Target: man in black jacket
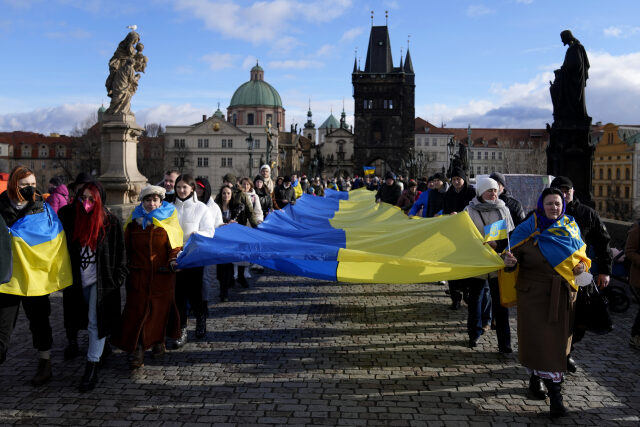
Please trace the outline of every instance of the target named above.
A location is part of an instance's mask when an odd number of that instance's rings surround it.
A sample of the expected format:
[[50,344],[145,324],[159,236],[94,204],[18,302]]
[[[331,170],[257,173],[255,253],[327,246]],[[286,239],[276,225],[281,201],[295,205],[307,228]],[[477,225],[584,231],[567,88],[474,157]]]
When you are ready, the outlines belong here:
[[[574,190],[572,181],[568,177],[558,176],[551,182],[551,187],[558,188],[563,192],[566,205],[566,214],[572,216],[575,220],[580,229],[582,237],[587,246],[587,254],[593,253],[598,272],[596,280],[597,286],[602,289],[609,285],[613,257],[610,247],[610,236],[598,213],[592,208],[580,203],[578,199],[574,197]],[[581,340],[585,333],[585,329],[574,325],[572,346]],[[574,359],[570,355],[568,356],[567,369],[571,372],[575,372],[576,368]]]
[[382,185],[378,191],[375,197],[376,203],[383,202],[391,204],[395,206],[402,192],[402,187],[398,184],[396,180],[396,176],[391,172],[387,172],[385,175],[385,184]]
[[287,204],[295,205],[296,201],[295,194],[295,189],[291,185],[291,176],[285,176],[282,184],[278,186],[274,189],[274,198],[279,209],[283,209]]
[[521,202],[516,199],[510,195],[506,187],[506,181],[505,176],[501,173],[497,172],[493,172],[490,176],[490,178],[494,179],[498,184],[499,189],[498,190],[499,199],[505,202],[505,204],[509,210],[513,221],[514,225],[515,226],[519,225],[524,219],[525,215]]

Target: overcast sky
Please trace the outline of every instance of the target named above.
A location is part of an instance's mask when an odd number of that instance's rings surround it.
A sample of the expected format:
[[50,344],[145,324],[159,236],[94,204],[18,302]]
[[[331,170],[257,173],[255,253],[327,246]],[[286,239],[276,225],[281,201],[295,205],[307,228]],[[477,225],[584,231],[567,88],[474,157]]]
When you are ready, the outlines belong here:
[[249,71],[258,59],[265,72],[265,79],[280,92],[288,122],[304,123],[310,98],[315,124],[320,125],[332,111],[338,117],[344,103],[350,123],[353,110],[351,76],[355,55],[364,62],[371,24],[370,11],[374,10],[374,25],[385,25],[385,9],[389,12],[388,22],[395,65],[409,45],[416,75],[416,115],[437,124],[452,127],[543,127],[552,122],[549,81],[563,60],[565,49],[560,40],[559,32],[569,28],[587,49],[591,65],[587,89],[587,109],[595,121],[640,125],[640,3],[636,0],[565,0],[421,1],[299,0],[228,1],[216,0],[139,0],[135,2],[96,0],[0,0],[0,42],[3,58],[0,74],[0,131],[18,130],[67,133],[109,100],[104,87],[110,57],[127,32],[127,25],[136,24],[150,62],[131,104],[140,124],[159,122],[165,125],[189,124],[215,111],[219,102],[224,113],[236,88],[249,79]]

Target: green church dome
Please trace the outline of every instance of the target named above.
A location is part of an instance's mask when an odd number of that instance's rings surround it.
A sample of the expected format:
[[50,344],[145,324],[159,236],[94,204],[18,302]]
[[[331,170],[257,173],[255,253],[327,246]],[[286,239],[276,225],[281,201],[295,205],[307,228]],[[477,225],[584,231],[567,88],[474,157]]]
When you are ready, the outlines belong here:
[[252,80],[243,84],[236,90],[231,99],[230,106],[228,107],[245,106],[259,106],[282,107],[282,102],[279,93],[269,84],[263,81],[257,80]]

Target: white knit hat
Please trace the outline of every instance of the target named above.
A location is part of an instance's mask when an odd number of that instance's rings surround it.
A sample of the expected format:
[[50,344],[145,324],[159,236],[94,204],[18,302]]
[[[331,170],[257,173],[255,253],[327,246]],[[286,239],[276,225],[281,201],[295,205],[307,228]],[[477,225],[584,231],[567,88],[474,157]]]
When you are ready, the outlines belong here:
[[146,185],[141,191],[139,198],[141,201],[147,196],[156,194],[160,196],[161,199],[164,199],[166,191],[165,188],[159,186],[151,185]]
[[265,164],[260,167],[260,171],[263,171],[261,170],[265,169],[269,170],[270,173],[271,169],[269,165]]
[[493,179],[488,177],[479,178],[476,184],[476,192],[477,196],[480,196],[485,192],[490,189],[494,189],[498,190],[498,182]]

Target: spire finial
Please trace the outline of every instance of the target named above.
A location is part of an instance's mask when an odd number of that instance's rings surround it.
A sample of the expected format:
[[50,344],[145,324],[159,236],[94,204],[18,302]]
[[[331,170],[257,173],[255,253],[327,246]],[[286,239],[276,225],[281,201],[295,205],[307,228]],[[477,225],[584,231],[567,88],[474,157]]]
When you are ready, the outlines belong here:
[[371,24],[373,27],[374,12],[375,11],[371,10]]
[[408,49],[406,50],[409,50],[410,45],[410,41],[411,35],[408,35],[407,43]]
[[388,10],[385,10],[385,25],[388,25]]
[[345,110],[345,105],[344,98],[343,96],[342,102],[343,106],[342,104],[342,111],[344,114]]
[[220,106],[220,102],[218,100],[217,105],[218,110]]
[[311,110],[310,103],[310,96],[309,99],[309,110]]

